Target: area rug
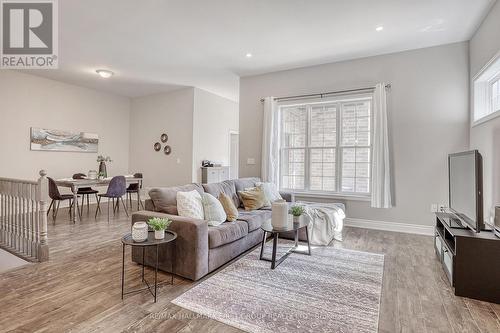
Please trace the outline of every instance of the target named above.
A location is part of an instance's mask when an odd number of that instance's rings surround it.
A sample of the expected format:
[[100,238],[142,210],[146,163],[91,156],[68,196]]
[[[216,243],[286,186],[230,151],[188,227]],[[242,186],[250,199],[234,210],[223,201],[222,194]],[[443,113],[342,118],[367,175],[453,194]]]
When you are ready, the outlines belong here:
[[327,247],[314,247],[311,255],[292,254],[275,269],[271,271],[269,262],[259,260],[259,250],[254,251],[194,287],[172,301],[174,304],[248,332],[276,332],[377,332],[383,273],[384,255]]

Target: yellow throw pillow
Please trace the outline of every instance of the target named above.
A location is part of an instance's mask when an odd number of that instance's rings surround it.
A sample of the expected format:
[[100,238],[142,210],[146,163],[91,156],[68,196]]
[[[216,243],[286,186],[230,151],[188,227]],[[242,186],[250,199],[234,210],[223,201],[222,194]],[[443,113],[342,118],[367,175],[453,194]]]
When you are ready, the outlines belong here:
[[227,195],[221,192],[218,198],[221,203],[224,210],[227,216],[227,221],[233,222],[234,220],[235,222],[238,217],[238,212],[237,208],[231,198]]
[[238,193],[243,203],[244,208],[248,211],[252,210],[256,210],[262,208],[264,205],[266,201],[264,193],[261,188],[255,187],[257,188],[253,188],[243,191],[239,191]]

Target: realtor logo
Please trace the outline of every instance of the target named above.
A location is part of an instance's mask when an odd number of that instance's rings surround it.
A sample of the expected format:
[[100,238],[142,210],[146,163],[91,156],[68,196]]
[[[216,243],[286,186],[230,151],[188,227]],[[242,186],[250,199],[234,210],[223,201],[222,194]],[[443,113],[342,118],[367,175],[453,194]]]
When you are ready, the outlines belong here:
[[4,69],[27,69],[38,68],[49,69],[58,67],[58,60],[57,53],[58,49],[57,28],[57,4],[56,0],[33,0],[29,1],[9,0],[0,0],[1,8],[1,48],[0,52],[1,56],[0,67]]

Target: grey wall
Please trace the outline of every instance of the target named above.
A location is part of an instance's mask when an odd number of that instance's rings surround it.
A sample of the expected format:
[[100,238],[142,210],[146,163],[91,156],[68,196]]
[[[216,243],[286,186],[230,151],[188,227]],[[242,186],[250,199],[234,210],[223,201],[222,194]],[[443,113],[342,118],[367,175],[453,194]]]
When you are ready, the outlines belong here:
[[[470,148],[479,150],[483,157],[483,195],[485,219],[489,221],[492,208],[495,204],[500,204],[500,152],[498,147],[500,147],[500,116],[484,123],[475,126],[470,129]],[[500,2],[497,1],[473,37],[470,42],[470,74],[471,82],[474,77],[500,50]]]
[[128,98],[118,96],[10,70],[0,70],[0,177],[6,177],[28,179],[37,179],[39,169],[46,169],[49,176],[56,178],[70,177],[77,172],[86,173],[90,170],[99,168],[96,160],[98,153],[30,151],[30,127],[40,127],[52,129],[93,132],[99,134],[99,154],[111,155],[113,162],[108,164],[109,174],[126,174],[128,170],[129,122],[130,102]]
[[[193,141],[193,110],[194,88],[186,88],[176,91],[133,99],[132,102],[130,125],[130,171],[144,173],[144,186],[169,186],[190,183],[192,175]],[[162,151],[156,152],[153,148],[154,142],[160,142],[160,136],[163,132],[169,136],[168,143],[172,148],[172,153],[167,156]]]
[[[298,69],[242,78],[240,84],[240,176],[260,176],[260,165],[262,126],[262,105],[259,99],[266,96],[284,96],[331,91],[355,87],[370,86],[382,81],[393,84],[388,98],[389,108],[389,117],[396,206],[391,209],[371,209],[368,202],[346,201],[347,214],[351,218],[426,225],[433,224],[430,203],[447,203],[447,153],[467,149],[469,135],[468,116],[468,44],[464,42],[436,47]],[[249,157],[256,159],[256,165],[246,165]]]
[[239,109],[238,103],[198,88],[194,88],[194,108],[193,131],[193,171],[192,182],[201,182],[201,162],[206,159],[222,163],[222,165],[229,165],[229,136],[230,130],[238,131],[239,125],[238,117]]

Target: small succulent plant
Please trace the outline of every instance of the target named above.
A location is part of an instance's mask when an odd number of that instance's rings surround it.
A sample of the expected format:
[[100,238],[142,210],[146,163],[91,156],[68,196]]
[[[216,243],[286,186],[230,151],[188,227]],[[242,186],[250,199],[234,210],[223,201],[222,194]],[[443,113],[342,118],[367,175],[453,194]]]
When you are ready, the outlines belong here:
[[295,205],[290,208],[290,212],[292,215],[297,217],[302,215],[305,211],[305,208],[302,206]]
[[156,217],[148,220],[148,224],[153,230],[157,231],[166,230],[168,227],[172,222],[170,219],[166,218],[160,218]]

